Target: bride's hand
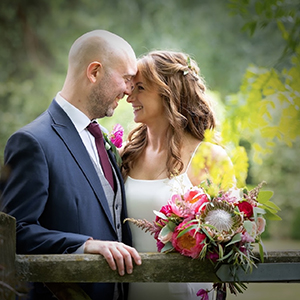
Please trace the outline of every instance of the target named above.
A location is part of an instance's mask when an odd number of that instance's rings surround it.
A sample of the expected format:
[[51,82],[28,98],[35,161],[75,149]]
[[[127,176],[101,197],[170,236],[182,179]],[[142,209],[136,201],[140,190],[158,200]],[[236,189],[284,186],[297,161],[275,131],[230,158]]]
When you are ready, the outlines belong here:
[[117,270],[122,277],[125,273],[125,269],[128,274],[131,274],[133,270],[133,262],[132,257],[137,265],[141,265],[141,258],[136,249],[127,245],[123,243],[111,241],[91,240],[87,240],[84,247],[84,253],[95,254],[99,254],[103,255],[112,270]]

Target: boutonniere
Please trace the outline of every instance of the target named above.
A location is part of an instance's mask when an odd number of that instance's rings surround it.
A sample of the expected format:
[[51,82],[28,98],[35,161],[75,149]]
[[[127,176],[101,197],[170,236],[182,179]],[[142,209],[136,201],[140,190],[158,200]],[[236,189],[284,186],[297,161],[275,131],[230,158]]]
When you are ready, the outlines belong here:
[[103,132],[103,135],[106,143],[105,144],[106,151],[111,149],[115,155],[116,159],[118,165],[121,166],[122,160],[117,149],[117,148],[121,148],[122,146],[124,130],[122,126],[120,124],[116,124],[113,128],[111,132],[109,133],[108,134]]

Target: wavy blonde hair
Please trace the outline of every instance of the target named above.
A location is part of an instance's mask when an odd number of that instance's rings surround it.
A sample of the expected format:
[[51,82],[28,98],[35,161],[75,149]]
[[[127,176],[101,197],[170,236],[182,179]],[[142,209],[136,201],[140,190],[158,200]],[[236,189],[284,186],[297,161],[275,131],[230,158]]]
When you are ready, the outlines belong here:
[[[166,137],[169,143],[166,166],[168,177],[176,176],[183,170],[184,166],[180,156],[183,137],[184,133],[189,133],[196,138],[202,141],[206,130],[215,128],[216,123],[212,108],[205,94],[206,88],[203,78],[200,75],[200,70],[196,62],[186,54],[181,52],[165,51],[152,51],[138,60],[138,69],[141,74],[149,86],[157,86],[165,108],[167,118],[169,122],[169,129]],[[122,166],[121,168],[124,179],[127,177],[136,160],[140,157],[147,144],[147,126],[144,124],[140,124],[128,134],[128,143],[127,143],[122,154]]]

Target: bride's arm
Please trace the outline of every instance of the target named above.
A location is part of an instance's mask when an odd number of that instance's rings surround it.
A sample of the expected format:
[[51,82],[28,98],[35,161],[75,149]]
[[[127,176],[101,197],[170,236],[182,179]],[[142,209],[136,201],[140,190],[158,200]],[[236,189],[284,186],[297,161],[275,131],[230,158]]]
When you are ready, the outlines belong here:
[[192,161],[189,172],[189,177],[191,178],[194,185],[198,185],[204,180],[208,179],[216,184],[220,184],[222,188],[227,188],[236,185],[236,180],[234,172],[234,167],[230,158],[227,153],[225,149],[218,145],[207,142],[203,142],[200,146]]

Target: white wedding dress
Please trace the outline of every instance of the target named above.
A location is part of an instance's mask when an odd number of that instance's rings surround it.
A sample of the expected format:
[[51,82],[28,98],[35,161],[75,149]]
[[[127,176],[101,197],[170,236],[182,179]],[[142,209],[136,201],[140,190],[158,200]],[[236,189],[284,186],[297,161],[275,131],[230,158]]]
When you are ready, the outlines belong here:
[[[151,222],[156,218],[153,210],[159,211],[161,207],[167,203],[167,201],[174,192],[182,192],[193,185],[192,184],[186,172],[172,179],[148,180],[138,180],[128,177],[125,183],[126,196],[127,202],[128,218],[145,219]],[[196,294],[199,289],[212,289],[212,283],[130,283],[129,288],[129,295],[128,300],[200,300]],[[146,233],[141,229],[129,222],[132,233],[133,245],[139,252],[157,252],[156,241],[150,233]],[[192,156],[187,169],[188,170],[190,164],[198,147],[197,147]],[[212,295],[209,296],[211,300]]]

